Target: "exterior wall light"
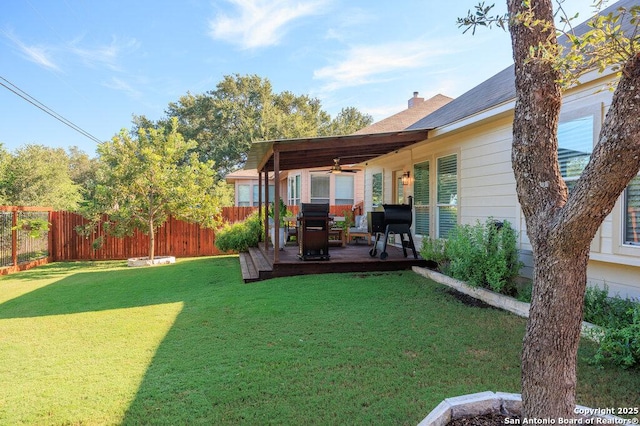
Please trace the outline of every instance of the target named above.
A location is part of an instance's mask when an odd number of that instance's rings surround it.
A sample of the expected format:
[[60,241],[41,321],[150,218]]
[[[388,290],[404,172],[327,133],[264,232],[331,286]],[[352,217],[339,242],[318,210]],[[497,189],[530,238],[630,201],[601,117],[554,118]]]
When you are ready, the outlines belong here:
[[403,186],[406,186],[410,184],[410,173],[411,172],[407,171],[403,173],[402,178],[402,182]]

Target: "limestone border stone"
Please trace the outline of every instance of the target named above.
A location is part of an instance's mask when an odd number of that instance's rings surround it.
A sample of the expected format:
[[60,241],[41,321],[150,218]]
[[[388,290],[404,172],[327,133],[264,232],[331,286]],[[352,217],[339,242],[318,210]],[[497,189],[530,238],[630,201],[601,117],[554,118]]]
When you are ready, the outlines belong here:
[[172,264],[176,261],[174,256],[156,256],[152,261],[147,257],[132,258],[128,259],[128,263],[127,263],[129,267],[134,267],[151,266],[167,264]]

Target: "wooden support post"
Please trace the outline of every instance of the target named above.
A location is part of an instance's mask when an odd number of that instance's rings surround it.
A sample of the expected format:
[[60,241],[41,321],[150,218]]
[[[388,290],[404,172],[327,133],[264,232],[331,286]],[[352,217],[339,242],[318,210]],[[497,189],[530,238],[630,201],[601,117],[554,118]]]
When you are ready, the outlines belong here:
[[[258,184],[259,188],[258,195],[258,219],[261,227],[263,226],[265,218],[263,216],[262,206],[263,202],[262,198],[263,184],[262,175],[262,171],[258,170]],[[266,188],[268,188],[268,181],[267,184]]]
[[[265,253],[269,252],[268,251],[269,245],[269,229],[268,220],[269,198],[269,192],[268,189],[265,193],[265,216],[263,224],[264,226],[264,239]],[[264,172],[265,174],[265,181],[268,182],[268,171],[265,166]]]
[[279,239],[280,219],[280,214],[285,212],[280,212],[280,199],[279,176],[279,151],[275,150],[274,153],[274,264],[279,262],[279,257],[280,243]]

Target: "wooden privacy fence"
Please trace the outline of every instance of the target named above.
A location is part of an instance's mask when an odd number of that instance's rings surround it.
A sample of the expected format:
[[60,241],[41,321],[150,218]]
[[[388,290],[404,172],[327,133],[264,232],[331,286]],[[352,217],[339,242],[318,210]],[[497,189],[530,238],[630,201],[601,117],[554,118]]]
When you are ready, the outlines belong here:
[[[88,224],[86,219],[75,213],[63,211],[51,212],[50,245],[50,261],[85,260],[118,260],[136,257],[144,257],[148,255],[149,236],[137,231],[130,237],[118,238],[104,235],[103,229],[99,229],[90,237],[85,237],[78,234],[75,228]],[[197,224],[186,222],[170,217],[168,221],[157,230],[155,241],[155,252],[157,256],[169,255],[179,257],[191,257],[217,255],[222,253],[215,247],[215,230],[202,228]],[[258,208],[254,207],[224,207],[221,216],[222,220],[231,223],[243,220]],[[352,210],[352,205],[332,205],[329,212],[339,217]],[[93,246],[94,239],[103,235],[103,245],[96,250]],[[297,213],[297,206],[288,207],[293,213]]]
[[[64,211],[52,212],[51,229],[51,261],[82,260],[116,260],[148,256],[149,236],[136,230],[132,236],[120,238],[105,235],[102,229],[98,228],[91,237],[80,236],[76,231],[76,227],[87,225],[90,221],[75,213]],[[198,224],[186,222],[171,217],[157,231],[155,238],[155,255],[160,256],[169,255],[177,257],[191,257],[217,255],[222,253],[215,247],[215,231],[211,229],[201,228]],[[252,207],[224,207],[221,216],[223,221],[236,222],[245,218],[256,209]],[[99,249],[93,248],[93,243],[99,236],[103,236],[103,242]]]
[[[77,227],[86,225],[90,222],[78,214],[65,211],[54,211],[50,208],[32,207],[0,206],[0,274],[9,273],[47,262],[85,260],[116,260],[148,256],[149,236],[137,231],[130,237],[119,238],[108,236],[99,228],[89,237],[82,236],[76,231]],[[157,256],[169,255],[179,257],[192,257],[222,254],[215,246],[215,230],[202,228],[197,224],[181,221],[171,217],[168,221],[157,230],[155,241],[155,252]],[[29,238],[24,230],[14,229],[19,218],[37,217],[50,222],[49,232],[43,237],[38,239]],[[257,208],[255,207],[224,207],[221,214],[222,220],[231,223],[243,220]],[[351,205],[331,205],[330,213],[337,216],[348,214],[353,210]],[[99,236],[103,236],[103,244],[98,248],[94,248],[93,243]],[[287,207],[293,214],[297,214],[297,206]]]

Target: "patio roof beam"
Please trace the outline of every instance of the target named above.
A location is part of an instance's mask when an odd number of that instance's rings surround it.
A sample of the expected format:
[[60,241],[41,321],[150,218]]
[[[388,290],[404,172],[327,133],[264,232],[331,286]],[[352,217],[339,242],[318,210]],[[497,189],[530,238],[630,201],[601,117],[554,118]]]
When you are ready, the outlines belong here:
[[362,163],[374,158],[399,150],[413,144],[427,139],[429,130],[425,129],[372,134],[293,139],[257,142],[252,145],[245,168],[257,168],[261,170],[274,170],[274,151],[280,151],[279,171],[323,167],[331,167],[334,158],[340,158],[343,165],[350,164]]

